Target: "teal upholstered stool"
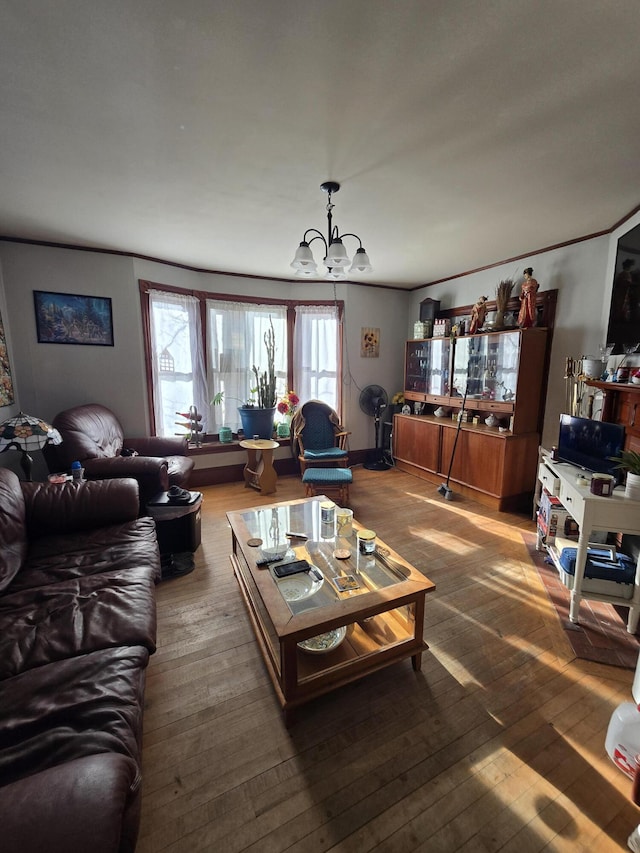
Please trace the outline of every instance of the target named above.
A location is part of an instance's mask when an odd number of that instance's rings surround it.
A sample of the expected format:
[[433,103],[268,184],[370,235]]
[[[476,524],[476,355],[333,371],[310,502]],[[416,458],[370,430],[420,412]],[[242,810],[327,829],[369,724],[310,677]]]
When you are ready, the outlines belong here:
[[339,502],[343,505],[347,505],[349,498],[349,487],[353,479],[351,470],[347,468],[307,468],[304,473],[302,479],[306,489],[306,496],[313,496],[319,493],[338,492],[339,498]]

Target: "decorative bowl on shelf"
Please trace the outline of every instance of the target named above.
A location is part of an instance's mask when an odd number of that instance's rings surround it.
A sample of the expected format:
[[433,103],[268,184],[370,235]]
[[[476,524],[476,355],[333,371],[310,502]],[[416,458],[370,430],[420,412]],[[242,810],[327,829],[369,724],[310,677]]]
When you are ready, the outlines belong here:
[[490,414],[485,420],[485,424],[490,427],[494,427],[495,426],[499,423],[497,418],[492,414]]
[[434,415],[439,418],[446,417],[449,413],[450,409],[440,406],[434,410]]

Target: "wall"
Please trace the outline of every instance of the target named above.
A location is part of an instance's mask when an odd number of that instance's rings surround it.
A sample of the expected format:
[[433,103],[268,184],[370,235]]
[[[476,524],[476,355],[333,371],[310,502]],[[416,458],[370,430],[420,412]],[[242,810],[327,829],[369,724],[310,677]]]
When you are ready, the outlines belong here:
[[[333,283],[278,282],[187,271],[164,264],[111,255],[2,242],[0,246],[0,304],[12,350],[12,366],[21,409],[49,419],[68,406],[96,400],[117,411],[129,436],[148,432],[148,412],[144,370],[138,278],[218,293],[289,298],[333,298]],[[341,283],[335,284],[336,297],[345,301],[344,370],[344,422],[352,432],[350,443],[353,450],[374,446],[373,421],[361,412],[358,401],[361,389],[371,383],[383,385],[390,397],[403,386],[403,341],[412,335],[414,322],[419,316],[419,302],[428,296],[440,300],[443,308],[473,303],[481,293],[493,298],[498,280],[510,276],[521,282],[523,268],[531,265],[542,289],[559,290],[543,442],[548,445],[556,441],[558,416],[565,408],[565,357],[597,354],[605,339],[618,238],[640,223],[640,212],[610,235],[530,256],[525,259],[410,292]],[[36,289],[106,296],[113,298],[114,348],[37,344],[32,291]],[[368,359],[360,357],[360,329],[369,325],[381,328],[380,358]],[[243,456],[206,457],[198,461],[199,467],[240,462]],[[13,416],[15,405],[0,415]]]
[[[584,355],[599,355],[599,348],[605,341],[614,269],[611,263],[611,244],[614,244],[613,254],[615,263],[615,245],[618,239],[612,235],[592,239],[550,251],[532,255],[526,259],[459,277],[447,282],[416,291],[413,295],[408,328],[419,318],[419,302],[427,297],[441,300],[442,309],[462,305],[473,304],[480,295],[485,295],[492,301],[495,297],[495,288],[501,279],[512,277],[518,285],[523,281],[523,268],[531,266],[542,290],[558,289],[558,295],[542,443],[546,446],[554,444],[557,438],[559,413],[566,411],[565,359],[570,356],[578,359]],[[516,286],[513,295],[518,295],[520,286]]]
[[[20,402],[23,410],[50,419],[67,407],[88,402],[100,402],[116,411],[127,434],[131,436],[148,434],[148,416],[138,279],[224,294],[266,296],[287,299],[334,298],[333,283],[278,282],[187,271],[164,264],[113,255],[2,242],[0,248],[7,307],[6,325],[10,326],[14,345],[14,370],[21,393]],[[345,377],[343,421],[352,432],[349,445],[355,450],[373,446],[373,421],[360,411],[358,403],[360,389],[370,383],[381,384],[391,395],[401,388],[403,376],[402,343],[407,322],[408,295],[401,291],[337,283],[334,294],[345,302]],[[33,305],[33,289],[112,297],[115,347],[38,344]],[[381,356],[376,359],[360,358],[360,327],[373,326],[381,328]],[[239,462],[244,456],[234,459],[225,454],[198,459],[198,467]]]

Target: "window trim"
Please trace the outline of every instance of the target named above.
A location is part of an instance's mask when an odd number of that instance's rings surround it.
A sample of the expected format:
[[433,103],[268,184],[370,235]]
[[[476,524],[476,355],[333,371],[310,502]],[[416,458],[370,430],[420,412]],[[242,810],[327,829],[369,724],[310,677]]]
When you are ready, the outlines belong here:
[[208,364],[206,324],[206,300],[213,300],[243,302],[249,304],[271,304],[286,307],[287,327],[287,388],[293,388],[293,337],[295,322],[295,307],[301,305],[335,306],[338,311],[338,324],[339,328],[337,361],[338,385],[338,415],[342,409],[342,373],[344,300],[330,299],[288,299],[259,296],[238,295],[230,293],[222,293],[186,288],[140,279],[138,280],[141,304],[142,324],[148,411],[151,434],[157,436],[157,426],[155,416],[155,402],[152,371],[152,353],[150,323],[149,291],[154,290],[189,295],[199,300],[201,324],[201,342],[205,363]]

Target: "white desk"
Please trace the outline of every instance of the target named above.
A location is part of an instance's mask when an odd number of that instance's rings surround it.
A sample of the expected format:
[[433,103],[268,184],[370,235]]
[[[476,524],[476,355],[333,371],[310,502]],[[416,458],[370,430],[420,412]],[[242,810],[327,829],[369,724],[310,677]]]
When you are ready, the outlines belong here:
[[[629,607],[627,632],[635,634],[640,616],[640,555],[637,562],[633,596],[630,600],[620,596],[582,590],[588,545],[593,531],[604,531],[640,535],[640,502],[624,497],[624,489],[619,487],[608,497],[595,496],[590,492],[589,485],[579,487],[576,482],[578,475],[591,476],[574,465],[554,461],[543,454],[541,467],[538,478],[543,483],[544,467],[560,480],[559,500],[579,525],[580,534],[577,546],[574,586],[571,591],[570,620],[577,624],[581,599],[586,598]],[[551,547],[551,557],[555,556]]]

